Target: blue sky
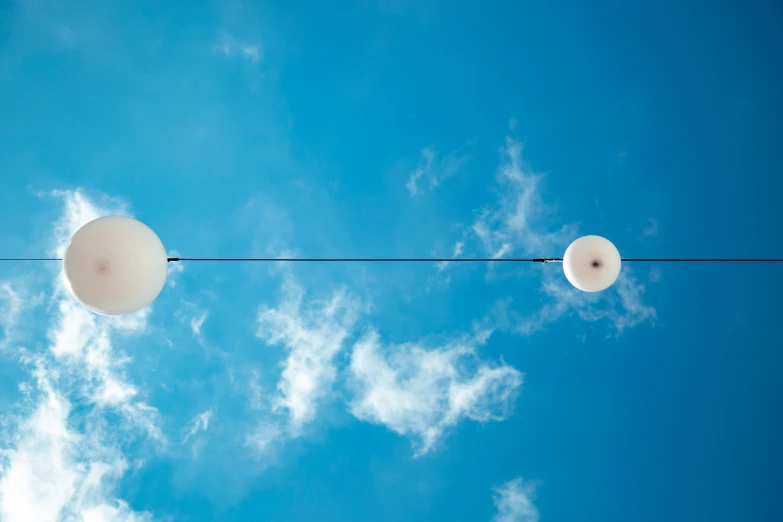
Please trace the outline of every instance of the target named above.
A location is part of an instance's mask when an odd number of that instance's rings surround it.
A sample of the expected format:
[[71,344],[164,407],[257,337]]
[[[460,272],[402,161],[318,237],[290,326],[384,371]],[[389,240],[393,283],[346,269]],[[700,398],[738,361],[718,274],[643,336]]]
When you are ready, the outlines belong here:
[[[0,4],[0,257],[57,255],[78,227],[100,215],[131,214],[156,230],[172,256],[561,256],[570,240],[584,234],[606,235],[626,257],[783,257],[779,237],[781,178],[781,8],[769,2],[608,2],[574,3],[381,0],[338,2],[111,2],[28,0]],[[141,313],[119,319],[92,316],[66,293],[57,264],[4,264],[0,273],[0,521],[76,521],[325,520],[346,521],[773,521],[782,518],[781,334],[778,325],[783,277],[778,266],[626,265],[616,286],[598,295],[581,294],[568,285],[559,266],[174,264],[160,299]]]

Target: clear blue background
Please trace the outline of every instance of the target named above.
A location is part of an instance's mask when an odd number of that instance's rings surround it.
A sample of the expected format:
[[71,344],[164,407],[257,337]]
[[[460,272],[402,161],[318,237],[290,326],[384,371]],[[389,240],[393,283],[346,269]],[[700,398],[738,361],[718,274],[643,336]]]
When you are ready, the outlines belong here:
[[[542,197],[565,223],[611,238],[626,257],[783,257],[781,183],[783,12],[776,2],[463,2],[391,0],[333,2],[0,2],[0,256],[45,256],[51,225],[63,211],[57,199],[39,193],[71,188],[120,198],[183,257],[265,255],[283,246],[305,256],[446,256],[479,210],[499,198],[495,177],[507,135],[524,144],[524,161],[546,176]],[[174,433],[197,413],[215,405],[214,435],[202,456],[178,457],[143,449],[143,440],[124,448],[127,459],[140,452],[144,465],[123,477],[118,494],[135,509],[176,520],[492,520],[492,488],[519,476],[538,481],[536,504],[543,521],[774,521],[783,519],[783,480],[780,300],[783,275],[780,265],[664,265],[658,282],[647,282],[650,265],[632,267],[658,317],[616,335],[610,321],[589,322],[572,313],[528,337],[500,331],[482,349],[482,357],[504,361],[526,374],[512,417],[500,423],[460,423],[434,452],[414,459],[409,439],[353,418],[339,401],[327,402],[308,434],[288,444],[271,466],[243,458],[226,418],[240,424],[251,412],[227,392],[230,369],[255,365],[269,370],[273,390],[282,348],[266,350],[255,336],[257,309],[276,300],[280,282],[263,266],[190,264],[175,289],[166,289],[150,320],[157,333],[122,346],[134,358],[128,373],[161,413],[164,432]],[[397,343],[469,330],[497,301],[512,296],[520,314],[532,314],[548,297],[539,293],[538,272],[502,266],[492,278],[484,266],[452,267],[451,281],[426,288],[436,272],[433,266],[354,267],[333,265],[293,268],[301,285],[313,294],[345,284],[374,307],[355,337],[370,323]],[[426,146],[443,156],[459,148],[469,158],[456,174],[413,198],[405,186]],[[185,300],[210,311],[203,335],[228,355],[210,357],[176,315]],[[6,352],[0,389],[4,409],[20,400],[25,370]],[[46,303],[25,329],[30,349],[46,352]],[[37,284],[52,271],[37,265],[2,264],[0,279],[29,278]],[[259,46],[260,60],[214,50],[225,37]],[[658,223],[658,234],[642,234],[651,219]]]

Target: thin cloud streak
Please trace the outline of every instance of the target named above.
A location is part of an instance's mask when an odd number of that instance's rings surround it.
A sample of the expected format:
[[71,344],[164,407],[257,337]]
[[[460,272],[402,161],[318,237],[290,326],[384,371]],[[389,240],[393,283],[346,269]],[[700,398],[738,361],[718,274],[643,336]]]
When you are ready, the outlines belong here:
[[210,409],[201,413],[192,419],[189,424],[190,428],[188,432],[182,441],[182,445],[186,444],[188,440],[200,432],[206,431],[208,429],[210,421],[214,414],[214,410]]
[[22,297],[15,287],[10,281],[0,282],[0,349],[4,348],[13,337],[14,331],[20,316],[22,309]]
[[241,41],[232,36],[226,35],[218,43],[213,46],[213,52],[217,54],[221,54],[227,57],[239,56],[244,58],[255,64],[262,60],[263,56],[263,52],[260,45]]
[[444,180],[455,175],[467,162],[469,158],[461,154],[462,149],[458,149],[450,153],[443,158],[439,158],[437,153],[432,147],[426,147],[421,150],[421,157],[418,165],[416,169],[411,175],[406,183],[406,187],[412,197],[420,195],[427,190],[433,190],[439,186]]
[[646,238],[657,237],[659,230],[659,224],[657,220],[653,218],[648,218],[647,222],[647,226],[642,232],[642,236]]
[[209,315],[205,310],[196,317],[191,320],[190,324],[191,330],[194,336],[200,339],[202,336],[202,328]]
[[554,211],[542,201],[540,191],[544,176],[531,171],[524,163],[522,157],[522,144],[508,137],[506,145],[501,151],[503,158],[496,178],[498,183],[499,197],[496,204],[480,210],[471,228],[472,234],[492,258],[499,258],[514,254],[548,257],[554,252],[559,252],[572,240],[577,236],[577,226],[567,224],[552,232],[546,232],[547,224],[553,220]]
[[498,304],[495,311],[496,319],[502,317],[499,323],[521,335],[529,335],[546,330],[547,326],[567,316],[574,314],[584,321],[594,322],[604,320],[611,324],[618,336],[628,329],[644,323],[654,324],[656,319],[656,309],[643,303],[644,285],[638,282],[629,269],[623,269],[613,290],[600,293],[586,293],[576,289],[559,277],[546,274],[539,291],[549,299],[535,312],[527,316],[522,316],[508,309],[509,302]]

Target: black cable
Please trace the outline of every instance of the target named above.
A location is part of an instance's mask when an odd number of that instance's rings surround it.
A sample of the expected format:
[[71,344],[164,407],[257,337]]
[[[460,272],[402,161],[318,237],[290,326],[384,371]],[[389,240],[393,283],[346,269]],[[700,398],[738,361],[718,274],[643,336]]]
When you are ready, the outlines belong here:
[[[188,258],[172,257],[166,259],[170,262],[199,261],[248,262],[436,262],[459,263],[488,263],[492,262],[519,263],[527,262],[534,263],[541,263],[562,262],[563,258],[361,258],[357,257],[351,258]],[[710,262],[723,263],[783,263],[783,259],[767,258],[623,258],[622,262],[679,262],[706,263]],[[0,258],[0,261],[62,261],[62,258]]]
[[562,259],[556,258],[540,258],[532,259],[510,258],[169,258],[168,262],[191,261],[250,261],[273,262],[482,262],[509,262],[513,263],[526,262],[541,262],[539,263],[562,261]]
[[664,258],[660,259],[656,258],[631,258],[627,259],[622,259],[623,262],[717,262],[721,263],[730,262],[753,262],[751,263],[763,262],[776,263],[783,262],[783,259],[740,258],[742,259],[732,258]]
[[[562,262],[563,258],[169,258],[169,262],[188,261],[243,261],[282,262],[431,262],[466,263],[477,262],[481,263],[496,262],[523,263],[521,262],[541,263]],[[624,258],[621,262],[755,262],[783,262],[783,259],[737,258]]]

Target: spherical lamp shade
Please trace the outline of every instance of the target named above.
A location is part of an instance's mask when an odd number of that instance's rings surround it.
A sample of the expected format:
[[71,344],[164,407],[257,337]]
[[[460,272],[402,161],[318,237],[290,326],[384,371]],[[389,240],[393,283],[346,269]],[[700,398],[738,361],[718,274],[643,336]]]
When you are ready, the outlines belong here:
[[66,249],[64,257],[64,271],[67,284],[74,297],[90,310],[99,314],[116,316],[134,313],[149,305],[161,292],[167,277],[167,254],[161,241],[151,229],[139,221],[124,216],[110,216],[96,219],[86,224],[75,233]]
[[621,268],[621,257],[616,247],[608,240],[599,236],[592,235],[579,238],[570,244],[564,255],[563,262],[564,273],[569,282],[578,289],[587,292],[596,292],[604,290],[613,284],[619,276]]

